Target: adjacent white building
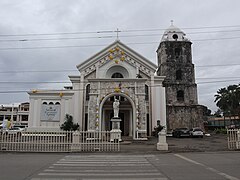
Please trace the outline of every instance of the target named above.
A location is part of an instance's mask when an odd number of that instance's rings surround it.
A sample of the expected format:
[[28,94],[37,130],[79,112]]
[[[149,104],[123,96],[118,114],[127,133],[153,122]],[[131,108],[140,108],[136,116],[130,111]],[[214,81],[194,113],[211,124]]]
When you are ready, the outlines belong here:
[[0,123],[1,125],[4,120],[8,120],[11,121],[12,125],[21,125],[27,127],[28,125],[29,107],[29,103],[27,102],[24,103],[16,104],[9,105],[1,105],[0,108]]

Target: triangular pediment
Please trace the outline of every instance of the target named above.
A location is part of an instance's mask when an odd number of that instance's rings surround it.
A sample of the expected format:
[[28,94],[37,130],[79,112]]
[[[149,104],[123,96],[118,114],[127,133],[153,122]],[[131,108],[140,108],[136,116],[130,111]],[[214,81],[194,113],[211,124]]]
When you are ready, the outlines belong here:
[[96,68],[100,68],[108,63],[113,62],[120,65],[123,63],[127,63],[132,66],[137,68],[138,66],[139,71],[140,71],[146,74],[150,74],[155,73],[156,69],[157,69],[157,65],[153,63],[138,53],[119,41],[115,41],[115,42],[111,44],[96,54],[86,60],[82,63],[78,65],[77,66],[78,70],[80,71],[81,75],[85,76],[90,74],[95,71],[96,71]]

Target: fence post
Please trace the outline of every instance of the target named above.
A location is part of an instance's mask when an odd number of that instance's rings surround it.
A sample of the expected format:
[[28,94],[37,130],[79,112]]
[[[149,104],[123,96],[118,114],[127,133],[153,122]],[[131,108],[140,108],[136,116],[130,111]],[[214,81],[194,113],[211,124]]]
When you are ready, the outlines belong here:
[[73,132],[72,133],[72,141],[70,150],[73,151],[78,151],[79,149],[78,145],[79,147],[80,137],[80,132],[76,131],[75,131]]
[[236,148],[236,149],[240,149],[240,129],[238,129],[237,134]]

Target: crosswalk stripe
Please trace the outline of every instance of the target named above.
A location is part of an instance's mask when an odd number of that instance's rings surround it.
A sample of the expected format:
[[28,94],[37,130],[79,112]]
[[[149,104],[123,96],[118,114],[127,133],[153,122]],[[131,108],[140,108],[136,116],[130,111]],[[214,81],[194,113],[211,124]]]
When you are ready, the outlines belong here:
[[116,179],[123,180],[121,179],[128,180],[167,180],[162,173],[157,170],[146,158],[153,157],[153,155],[147,156],[142,156],[120,155],[115,156],[111,155],[110,156],[106,155],[86,155],[88,156],[80,155],[68,155],[63,158],[52,164],[47,168],[38,174],[38,177],[31,178],[34,180],[39,180],[36,178],[40,178],[42,180],[53,180],[54,178],[58,179],[75,180],[74,176],[78,178],[75,179],[94,180],[105,180]]
[[99,174],[95,173],[96,174],[88,173],[64,173],[56,172],[58,173],[53,172],[51,173],[39,173],[40,176],[46,176],[44,175],[51,176],[98,176],[96,177],[103,176],[122,176],[120,177],[129,176],[150,176],[148,175],[155,176],[159,176],[163,174],[160,173],[137,173],[139,174],[133,173],[129,173],[125,174],[119,173],[108,173],[103,174],[97,173]]
[[[57,172],[74,173],[79,172],[79,169],[74,170],[70,169],[57,169],[59,170],[51,169],[45,169],[44,172]],[[111,173],[134,173],[132,172],[138,173],[143,172],[142,170],[121,170],[123,169],[119,170],[112,170],[111,168]],[[106,173],[106,170],[102,169],[103,170],[96,169],[98,170],[90,170],[86,169],[88,170],[81,170],[81,172],[88,173]],[[150,169],[148,170],[144,170],[144,171],[144,172],[152,172],[150,173],[157,172],[159,171],[155,169],[154,169]]]

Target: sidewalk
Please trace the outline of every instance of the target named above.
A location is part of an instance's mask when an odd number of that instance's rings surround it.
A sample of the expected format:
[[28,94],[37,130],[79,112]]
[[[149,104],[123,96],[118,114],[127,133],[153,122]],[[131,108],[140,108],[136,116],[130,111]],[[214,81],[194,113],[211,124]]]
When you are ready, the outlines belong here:
[[[169,148],[170,149],[166,152],[205,152],[222,151],[226,151],[228,150],[227,143],[227,135],[223,134],[214,134],[209,137],[205,136],[203,137],[205,138],[192,138],[188,137],[182,138],[167,137],[167,141]],[[148,141],[138,141],[130,140],[124,141],[120,143],[121,152],[134,153],[145,153],[143,154],[152,153],[162,153],[164,152],[157,151],[157,145],[158,139],[155,137],[149,137]]]

